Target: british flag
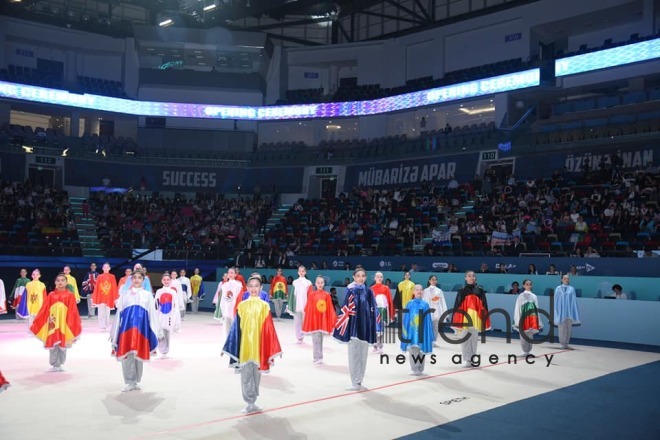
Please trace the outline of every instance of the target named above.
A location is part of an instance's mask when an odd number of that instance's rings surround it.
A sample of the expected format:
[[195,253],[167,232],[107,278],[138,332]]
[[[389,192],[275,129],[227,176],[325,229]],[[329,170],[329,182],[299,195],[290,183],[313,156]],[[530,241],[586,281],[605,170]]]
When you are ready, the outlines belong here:
[[341,308],[342,313],[338,319],[335,327],[339,332],[342,337],[344,335],[348,326],[350,316],[356,316],[355,307],[354,296],[355,295],[351,294],[348,299],[348,303]]

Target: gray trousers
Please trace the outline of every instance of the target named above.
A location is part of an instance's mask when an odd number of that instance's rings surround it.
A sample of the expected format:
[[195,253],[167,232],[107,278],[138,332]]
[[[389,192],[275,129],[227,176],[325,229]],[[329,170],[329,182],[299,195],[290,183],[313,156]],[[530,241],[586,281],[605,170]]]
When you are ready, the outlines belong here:
[[184,309],[180,309],[180,314],[181,320],[185,320],[184,319],[186,312],[185,307]]
[[439,340],[439,326],[440,320],[438,319],[433,319],[432,322],[433,327],[434,343],[435,345]]
[[132,354],[128,354],[126,358],[122,360],[122,370],[125,384],[137,385],[141,380],[143,372],[143,362],[137,359],[134,353],[130,353]]
[[65,363],[66,359],[66,349],[61,348],[59,345],[49,349],[50,354],[49,355],[49,362],[52,367],[61,367]]
[[383,332],[379,332],[376,337],[376,342],[374,345],[374,349],[377,350],[382,350],[383,348],[383,342],[384,336]]
[[285,299],[275,299],[275,298],[271,301],[273,301],[275,313],[278,320],[281,316],[283,308],[284,300]]
[[304,337],[304,335],[302,331],[302,326],[304,318],[304,312],[296,312],[293,314],[294,326],[295,334],[298,341],[302,341]]
[[250,362],[241,367],[241,388],[244,401],[249,404],[254,404],[259,396],[259,389],[261,373],[258,368],[260,367],[254,363]]
[[532,330],[523,331],[522,329],[519,329],[520,337],[520,343],[522,350],[524,354],[529,354],[533,348],[533,344],[530,342],[526,341],[523,337],[523,333],[531,340],[533,340],[534,334]]
[[88,294],[87,298],[88,316],[90,318],[94,316],[95,315],[93,299],[91,294]]
[[158,349],[161,354],[165,355],[169,352],[170,344],[170,338],[171,334],[170,330],[164,329],[162,329],[163,333],[163,337],[158,339]]
[[362,383],[366,369],[366,365],[368,357],[368,350],[369,346],[368,342],[356,339],[351,339],[348,344],[348,358],[349,370],[352,386],[360,386]]
[[572,319],[567,319],[562,322],[558,325],[559,340],[561,347],[564,348],[568,347],[568,344],[570,341],[572,329]]
[[313,358],[314,362],[318,361],[323,359],[323,333],[319,332],[314,332],[316,333],[312,333],[313,353]]
[[199,307],[200,299],[198,295],[194,295],[196,296],[193,296],[191,307],[191,311],[193,314],[197,314],[199,310]]
[[477,346],[479,337],[478,330],[474,328],[466,328],[465,333],[461,331],[461,337],[465,337],[468,333],[470,336],[467,340],[461,344],[462,355],[463,357],[463,362],[471,362],[472,356],[477,354]]
[[[421,353],[419,347],[411,347],[408,349],[409,353],[409,361],[411,368],[411,372],[416,375],[420,375],[423,373],[425,366],[425,355]],[[424,359],[420,362],[420,358],[424,355]]]
[[97,304],[98,314],[98,320],[99,326],[103,329],[110,328],[111,324],[110,320],[111,310],[106,304]]

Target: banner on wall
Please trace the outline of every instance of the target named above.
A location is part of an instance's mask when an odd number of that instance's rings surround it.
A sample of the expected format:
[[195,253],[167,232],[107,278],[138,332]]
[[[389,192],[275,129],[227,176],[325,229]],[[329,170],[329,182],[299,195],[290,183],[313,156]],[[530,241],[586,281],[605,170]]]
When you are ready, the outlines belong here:
[[454,177],[460,182],[470,181],[475,175],[479,156],[479,152],[459,155],[454,155],[412,160],[380,163],[375,165],[370,164],[347,167],[347,171],[344,190],[349,191],[356,186],[363,187],[403,187],[418,186],[428,182],[440,185],[445,184]]
[[72,186],[99,186],[106,178],[110,182],[107,186],[131,188],[136,190],[192,192],[252,193],[258,185],[264,192],[269,192],[274,185],[279,193],[301,193],[304,167],[278,168],[231,168],[209,167],[180,167],[173,163],[172,166],[129,164],[91,161],[72,158],[65,161],[65,184]]

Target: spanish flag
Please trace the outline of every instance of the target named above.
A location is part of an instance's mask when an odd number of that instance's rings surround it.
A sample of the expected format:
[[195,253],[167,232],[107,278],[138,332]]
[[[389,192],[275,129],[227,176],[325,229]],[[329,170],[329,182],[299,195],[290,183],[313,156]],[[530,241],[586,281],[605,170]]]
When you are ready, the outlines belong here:
[[58,345],[62,348],[68,348],[76,341],[82,331],[81,319],[76,304],[75,296],[70,291],[66,290],[61,291],[55,290],[49,294],[35,319],[30,330],[35,336],[44,343],[44,348],[50,349]]

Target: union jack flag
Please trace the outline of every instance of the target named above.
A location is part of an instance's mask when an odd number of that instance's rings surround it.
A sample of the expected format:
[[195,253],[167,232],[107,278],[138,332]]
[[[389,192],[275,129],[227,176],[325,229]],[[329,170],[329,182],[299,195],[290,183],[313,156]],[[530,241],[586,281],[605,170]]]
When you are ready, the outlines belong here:
[[339,332],[342,337],[344,335],[348,326],[350,316],[355,316],[356,314],[355,309],[354,296],[355,295],[351,294],[348,299],[348,304],[343,306],[341,310],[342,314],[338,319],[335,327]]

